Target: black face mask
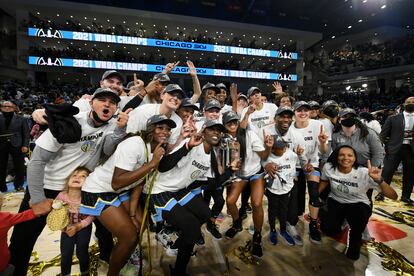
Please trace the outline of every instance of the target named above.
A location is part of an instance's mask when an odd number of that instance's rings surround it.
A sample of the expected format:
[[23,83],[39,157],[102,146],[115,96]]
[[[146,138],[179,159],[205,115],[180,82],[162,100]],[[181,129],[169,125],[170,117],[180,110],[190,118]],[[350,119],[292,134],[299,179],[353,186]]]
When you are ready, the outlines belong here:
[[95,111],[92,111],[93,119],[98,123],[107,123],[107,121],[102,120]]
[[7,119],[11,119],[9,118],[13,117],[14,111],[8,112],[4,112],[2,111],[3,116]]
[[349,118],[341,120],[340,124],[345,127],[349,127],[347,128],[354,126],[356,124],[356,120],[355,119],[351,117],[352,118]]
[[408,104],[404,106],[404,110],[407,112],[412,113],[410,112],[414,112],[414,104]]
[[323,111],[323,113],[331,118],[334,118],[338,116],[338,108],[335,106],[330,106],[326,107]]

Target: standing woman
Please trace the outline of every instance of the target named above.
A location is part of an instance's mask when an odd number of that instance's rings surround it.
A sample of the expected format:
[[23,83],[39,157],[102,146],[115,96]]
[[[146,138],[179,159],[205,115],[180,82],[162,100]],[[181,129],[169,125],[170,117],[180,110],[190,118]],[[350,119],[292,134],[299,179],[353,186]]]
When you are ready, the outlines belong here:
[[240,155],[242,162],[242,166],[240,172],[241,181],[232,183],[226,199],[228,209],[233,219],[233,224],[231,228],[227,230],[225,234],[227,238],[233,238],[238,232],[242,231],[242,220],[239,216],[236,203],[243,189],[246,185],[250,184],[251,188],[251,200],[253,208],[253,217],[254,229],[252,253],[255,256],[262,257],[263,253],[261,238],[261,233],[264,214],[262,205],[265,186],[264,188],[263,170],[259,161],[268,159],[273,143],[273,137],[269,135],[265,135],[265,142],[263,143],[257,135],[252,131],[244,129],[239,126],[239,116],[234,112],[228,112],[223,115],[223,120],[227,133],[237,140],[240,144]]
[[389,184],[385,182],[381,176],[381,170],[372,166],[369,160],[367,162],[368,169],[359,165],[356,150],[350,146],[346,145],[342,145],[333,151],[323,169],[319,190],[321,193],[327,186],[331,187],[327,202],[327,211],[321,210],[320,214],[321,218],[321,229],[326,235],[333,236],[338,234],[342,231],[341,226],[345,218],[350,226],[348,238],[348,245],[346,253],[347,257],[353,260],[359,259],[362,234],[372,213],[370,205],[370,201],[366,193],[368,189],[375,189],[380,191],[387,197],[394,200],[398,198],[395,191]]
[[338,146],[345,145],[349,145],[353,147],[357,153],[358,160],[358,164],[367,167],[367,161],[371,159],[371,164],[376,167],[381,166],[384,158],[384,149],[379,137],[375,132],[375,131],[365,126],[357,117],[356,111],[350,108],[345,108],[340,111],[339,114],[338,124],[334,130],[332,137],[332,150],[335,150]]
[[[166,143],[171,133],[171,129],[176,126],[175,122],[164,115],[154,115],[148,120],[146,130],[141,137],[137,135],[128,138],[120,143],[112,156],[103,164],[98,167],[88,176],[82,189],[82,201],[80,212],[88,215],[95,216],[118,240],[112,251],[109,263],[108,275],[118,275],[120,271],[135,248],[138,241],[138,228],[137,203],[141,192],[142,186],[137,186],[146,174],[153,172],[157,166],[165,152],[162,145]],[[133,189],[130,201],[130,204],[120,204],[130,198],[130,189]]]
[[[324,133],[323,124],[317,120],[310,119],[310,113],[311,107],[306,101],[299,101],[294,104],[295,117],[295,121],[292,126],[295,130],[303,135],[305,142],[306,151],[305,152],[308,163],[305,169],[297,169],[298,174],[298,180],[296,183],[298,186],[298,215],[302,215],[305,210],[305,205],[306,185],[307,183],[309,198],[309,208],[311,219],[309,226],[309,230],[310,240],[315,243],[320,243],[321,239],[317,224],[318,213],[319,209],[322,205],[319,199],[318,187],[320,179],[319,160],[319,151],[323,154],[327,153],[328,149],[328,136]],[[298,162],[299,167],[303,167]]]

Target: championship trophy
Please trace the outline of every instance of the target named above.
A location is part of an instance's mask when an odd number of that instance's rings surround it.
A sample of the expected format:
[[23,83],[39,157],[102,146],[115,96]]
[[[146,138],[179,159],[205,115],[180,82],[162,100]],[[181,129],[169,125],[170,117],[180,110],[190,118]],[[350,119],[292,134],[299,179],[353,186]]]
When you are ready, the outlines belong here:
[[[223,137],[222,138],[220,146],[220,147],[222,151],[222,164],[223,164],[228,168],[230,168],[232,163],[239,161],[240,159],[240,143],[234,138],[228,135],[227,135]],[[234,182],[241,181],[241,179],[236,175],[236,171],[233,171],[231,177],[222,184],[222,186],[226,186],[231,184]]]

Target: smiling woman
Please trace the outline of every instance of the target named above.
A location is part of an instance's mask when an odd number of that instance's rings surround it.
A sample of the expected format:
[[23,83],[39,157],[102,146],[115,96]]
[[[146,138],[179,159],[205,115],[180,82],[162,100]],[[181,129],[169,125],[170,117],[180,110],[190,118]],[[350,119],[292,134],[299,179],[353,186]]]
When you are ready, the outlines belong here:
[[387,197],[394,199],[398,198],[396,192],[390,187],[388,183],[384,182],[381,176],[381,170],[371,166],[371,162],[368,160],[368,168],[363,167],[358,165],[356,151],[351,146],[343,145],[334,150],[323,169],[319,190],[321,193],[329,184],[330,192],[327,201],[327,211],[321,209],[320,215],[321,219],[321,229],[326,235],[333,236],[339,234],[342,230],[341,226],[345,218],[350,226],[350,230],[348,238],[348,247],[346,252],[346,256],[351,259],[355,260],[359,259],[362,233],[364,230],[372,213],[369,199],[366,193],[369,189],[375,189],[381,192]]

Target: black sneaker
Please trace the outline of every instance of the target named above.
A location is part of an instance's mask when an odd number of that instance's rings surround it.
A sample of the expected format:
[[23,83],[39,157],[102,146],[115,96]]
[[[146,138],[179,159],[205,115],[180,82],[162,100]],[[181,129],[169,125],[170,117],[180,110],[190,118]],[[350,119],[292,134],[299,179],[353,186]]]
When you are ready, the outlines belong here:
[[252,254],[254,257],[261,258],[263,255],[263,251],[261,239],[261,235],[259,233],[257,236],[256,232],[253,238],[252,249]]
[[321,244],[321,235],[319,231],[317,226],[317,222],[315,221],[311,221],[309,225],[309,233],[310,241],[317,244]]
[[346,257],[352,260],[358,260],[360,256],[360,245],[358,244],[352,245],[350,244],[347,249],[346,252]]
[[242,226],[240,225],[238,225],[234,224],[231,228],[226,231],[225,234],[226,238],[230,239],[234,238],[235,235],[243,230]]
[[222,238],[222,234],[219,232],[218,227],[214,222],[210,221],[206,223],[208,224],[207,225],[206,228],[216,240],[221,240]]
[[375,198],[376,201],[384,201],[385,198],[383,194],[382,193],[378,193],[376,197]]
[[247,214],[245,210],[244,211],[240,210],[239,213],[239,217],[242,221],[243,220],[247,218]]
[[414,201],[412,199],[405,197],[401,196],[401,197],[400,201],[405,203],[409,205],[413,205],[414,203]]
[[201,235],[199,239],[196,244],[201,247],[204,247],[205,245],[205,241],[203,233],[201,233]]
[[248,202],[246,205],[245,211],[246,209],[246,213],[250,214],[251,212],[252,214],[252,208],[250,204]]

